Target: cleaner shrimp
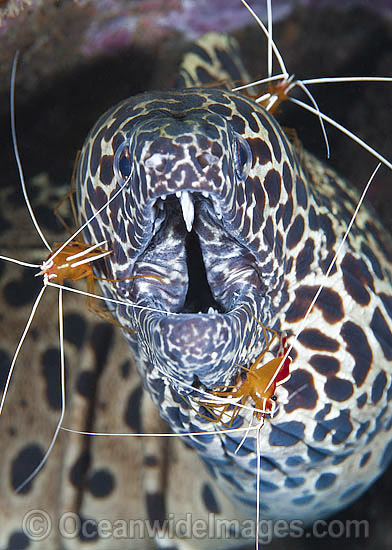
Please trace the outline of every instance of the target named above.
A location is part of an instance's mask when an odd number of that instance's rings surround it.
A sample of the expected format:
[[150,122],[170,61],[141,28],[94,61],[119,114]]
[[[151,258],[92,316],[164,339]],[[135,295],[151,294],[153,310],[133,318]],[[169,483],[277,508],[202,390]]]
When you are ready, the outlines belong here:
[[[140,391],[135,388],[135,395],[139,395],[140,396]],[[124,366],[123,369],[124,373],[129,367],[128,366]],[[137,427],[137,421],[134,421],[134,426]],[[275,383],[279,382],[278,381],[277,377],[275,380]],[[69,424],[73,426],[74,425],[72,422]],[[61,292],[60,290],[59,297],[61,296]],[[290,351],[286,349],[287,352],[290,353]],[[103,250],[102,253],[104,253]],[[225,406],[227,405],[222,405]],[[287,356],[289,356],[288,354]],[[138,391],[139,393],[137,393]],[[317,112],[317,109],[316,110]],[[128,426],[129,428],[129,425]]]
[[[228,398],[234,403],[225,403],[202,400],[201,404],[212,416],[208,417],[214,422],[218,422],[230,427],[243,409],[237,405],[244,405],[251,398],[254,404],[254,417],[261,421],[261,428],[264,424],[265,415],[274,416],[277,398],[275,394],[276,388],[290,379],[290,368],[291,358],[289,354],[286,335],[278,336],[277,332],[262,325],[256,320],[263,330],[264,340],[266,344],[263,350],[249,367],[240,366],[241,370],[237,377],[236,383],[229,387],[211,389],[211,397]],[[264,360],[274,341],[279,338],[279,347],[276,356],[268,361]],[[272,332],[272,337],[268,338],[268,332]]]

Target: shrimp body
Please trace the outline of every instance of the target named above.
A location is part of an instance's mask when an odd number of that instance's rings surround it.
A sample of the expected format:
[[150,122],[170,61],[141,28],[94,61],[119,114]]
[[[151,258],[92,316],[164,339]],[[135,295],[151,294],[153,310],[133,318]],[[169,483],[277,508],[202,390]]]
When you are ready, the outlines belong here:
[[54,243],[56,250],[48,256],[47,260],[41,265],[41,271],[36,275],[43,275],[47,280],[51,280],[55,279],[58,284],[62,284],[68,279],[75,282],[82,279],[86,279],[89,291],[94,287],[94,280],[96,277],[93,272],[91,262],[109,255],[112,251],[101,248],[102,243],[92,246],[80,241],[73,240],[65,245],[58,243]]
[[[229,389],[222,391],[218,389],[212,390],[211,393],[214,397],[230,399],[236,404],[233,409],[232,404],[222,404],[203,402],[203,406],[209,410],[213,416],[212,421],[223,421],[224,415],[229,414],[230,419],[227,425],[231,426],[236,418],[241,413],[242,405],[246,405],[251,400],[255,406],[254,416],[259,419],[264,418],[266,414],[274,416],[276,408],[276,400],[275,391],[278,386],[289,380],[290,376],[290,370],[291,358],[288,354],[288,349],[286,336],[281,337],[281,345],[277,357],[262,365],[262,361],[271,344],[272,339],[266,349],[261,352],[252,365],[248,368],[241,367],[244,372],[240,372],[237,378],[237,383]],[[215,409],[220,409],[219,415],[215,411]],[[228,412],[231,407],[231,414]],[[245,374],[245,380],[242,379]]]

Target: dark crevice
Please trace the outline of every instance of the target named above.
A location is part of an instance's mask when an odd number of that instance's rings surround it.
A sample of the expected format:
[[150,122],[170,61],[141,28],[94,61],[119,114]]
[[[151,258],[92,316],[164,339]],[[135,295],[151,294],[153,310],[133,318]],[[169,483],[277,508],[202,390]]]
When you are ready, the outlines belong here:
[[185,245],[187,258],[187,264],[189,279],[189,285],[184,306],[181,313],[196,313],[200,312],[204,313],[208,312],[209,307],[213,307],[219,312],[223,312],[221,307],[216,301],[213,296],[207,280],[207,276],[200,245],[196,232],[193,229],[186,237]]

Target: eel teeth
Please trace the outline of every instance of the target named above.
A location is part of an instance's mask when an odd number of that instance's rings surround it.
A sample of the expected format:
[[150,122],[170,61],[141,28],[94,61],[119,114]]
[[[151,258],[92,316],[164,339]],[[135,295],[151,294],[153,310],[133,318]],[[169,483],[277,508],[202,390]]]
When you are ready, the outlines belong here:
[[190,193],[187,191],[182,191],[180,198],[180,202],[183,216],[186,227],[188,232],[191,232],[193,224],[194,218],[194,207],[193,200]]
[[214,200],[213,203],[214,203],[214,207],[217,218],[220,220],[222,219],[222,213],[219,201],[218,200]]

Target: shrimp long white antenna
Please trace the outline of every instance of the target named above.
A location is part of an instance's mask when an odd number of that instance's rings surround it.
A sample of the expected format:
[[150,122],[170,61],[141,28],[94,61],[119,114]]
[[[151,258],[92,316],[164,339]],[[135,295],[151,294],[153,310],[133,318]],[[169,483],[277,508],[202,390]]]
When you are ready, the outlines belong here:
[[59,247],[51,257],[51,259],[55,258],[64,248],[74,240],[76,236],[80,234],[98,215],[118,196],[119,196],[124,189],[130,182],[133,176],[133,169],[127,179],[106,203],[101,207],[85,222]]
[[15,119],[15,83],[17,66],[19,55],[19,50],[15,54],[12,66],[11,77],[10,102],[11,125],[11,129],[14,153],[16,161],[22,189],[26,205],[33,223],[42,241],[48,250],[52,253],[52,250],[43,233],[39,225],[35,216],[27,193],[24,176],[17,143]]
[[260,492],[261,470],[261,451],[260,438],[261,428],[264,426],[261,424],[257,427],[256,438],[256,480],[257,478],[256,487],[256,533],[255,550],[259,550],[260,523]]
[[[178,433],[173,432],[167,433],[129,433],[119,432],[121,433],[107,432],[94,432],[77,430],[61,426],[61,430],[72,433],[89,436],[112,437],[174,437],[197,436],[203,436],[212,434],[239,433],[245,430],[249,430],[249,427],[231,428],[213,431],[188,432]],[[259,429],[259,425],[250,427],[250,431]]]
[[[116,299],[101,296],[77,289],[58,284],[47,280],[41,290],[35,302],[24,331],[20,340],[11,365],[0,407],[0,415],[2,410],[6,394],[18,355],[31,324],[35,313],[46,286],[54,287],[60,291],[64,290],[88,297],[102,300],[106,302],[131,306],[137,308],[161,313],[177,315],[177,314],[154,308]],[[231,404],[232,401],[214,396],[203,390],[197,388],[172,376],[165,372],[160,371],[161,374],[176,384],[178,384],[187,389],[189,389],[202,395],[209,399],[210,402],[215,402],[221,404]],[[257,412],[264,412],[253,407],[240,404],[238,404],[239,407],[245,409]]]
[[287,76],[283,73],[281,73],[276,75],[260,79],[247,84],[246,84],[233,88],[230,90],[234,92],[243,90],[253,86],[257,86],[257,85],[271,82],[277,80],[281,80]]
[[170,312],[160,309],[136,304],[129,301],[110,298],[91,293],[74,288],[63,285],[58,284],[48,280],[46,283],[46,286],[50,286],[58,289],[62,289],[72,293],[78,294],[107,302],[116,304],[125,305],[138,309],[151,311],[165,314],[169,315],[177,315],[179,314],[174,312]]
[[306,110],[321,117],[324,120],[352,139],[359,145],[366,150],[383,164],[392,170],[392,163],[370,146],[363,140],[358,136],[336,121],[320,111],[315,109],[309,105],[301,101],[294,98],[289,97],[288,100],[300,106]]
[[0,415],[1,415],[4,405],[5,400],[15,365],[17,359],[20,351],[32,322],[37,309],[40,302],[43,294],[45,290],[45,286],[43,286],[40,291],[34,303],[24,330],[18,344],[11,363],[6,382],[3,392],[2,398],[0,404]]
[[[358,136],[343,126],[333,119],[321,112],[315,99],[311,92],[307,89],[306,85],[333,83],[335,84],[344,83],[383,82],[392,82],[392,77],[375,77],[367,76],[345,77],[331,77],[293,80],[293,74],[289,79],[286,74],[281,74],[270,77],[263,78],[235,88],[231,91],[240,91],[250,87],[282,79],[287,81],[288,85],[286,91],[287,99],[308,111],[317,116],[319,120],[327,150],[327,158],[330,158],[330,149],[324,123],[324,120],[352,139],[390,168],[392,167],[387,160]],[[266,92],[255,100],[258,103],[265,102],[270,98],[269,102],[265,107],[268,112],[278,100],[277,96],[270,92]],[[308,97],[313,105],[313,108],[309,105],[288,95],[295,87],[299,87]]]
[[[248,436],[252,428],[253,416],[252,417],[248,426],[240,442],[236,448],[234,452],[234,454],[237,454],[241,448]],[[262,420],[262,426],[264,423],[264,417]],[[259,429],[259,423],[257,426],[257,429]]]
[[[307,79],[297,80],[290,84],[287,89],[287,94],[289,94],[292,89],[297,86],[301,88],[311,100],[317,111],[317,116],[319,119],[327,148],[327,158],[330,158],[330,154],[329,145],[324,126],[323,119],[329,122],[341,131],[353,139],[361,145],[366,144],[360,138],[356,139],[356,136],[335,121],[332,122],[333,118],[328,120],[320,111],[319,108],[312,95],[306,87],[306,85],[321,84],[333,83],[337,84],[342,83],[381,82],[392,82],[392,77],[373,77],[369,76],[363,77],[357,76],[359,77],[331,77]],[[299,104],[297,99],[289,98],[292,102]],[[309,107],[308,111],[313,112]]]
[[392,82],[392,77],[366,76],[351,76],[347,77],[323,77],[319,78],[303,79],[296,82],[300,82],[306,85],[320,84],[333,83],[345,83],[350,82],[354,83],[363,82]]
[[[327,283],[328,277],[335,264],[349,234],[369,188],[375,176],[381,165],[381,163],[379,163],[373,172],[366,185],[361,195],[347,228],[339,245],[332,259],[320,285],[311,302],[303,318],[291,344],[282,359],[281,364],[282,365],[289,355],[292,349],[294,344],[305,327],[308,318],[320,294]],[[266,390],[270,387],[278,374],[279,370],[278,368],[276,372],[271,378]]]
[[[124,301],[107,298],[95,294],[50,282],[49,277],[44,277],[44,283],[40,291],[35,300],[28,319],[22,334],[20,338],[11,363],[0,403],[0,417],[2,413],[6,397],[17,359],[33,320],[37,309],[47,286],[51,286],[58,289],[62,300],[62,291],[65,290],[96,299],[102,300],[106,302],[112,302],[122,304],[131,305],[136,308],[147,309],[163,313],[168,313],[163,310],[156,309],[145,306],[141,306]],[[35,268],[42,268],[43,265],[31,264],[3,256],[0,256],[1,259],[15,263],[23,266]],[[97,259],[103,255],[101,254],[93,259]],[[80,261],[73,266],[80,265]],[[35,275],[39,275],[42,273],[38,273]]]
[[[265,79],[250,83],[235,89],[232,91],[238,91],[259,84],[263,82],[275,80],[277,78],[272,75],[272,51],[274,52],[280,67],[282,75],[282,80],[286,81],[289,85],[287,89],[287,94],[297,83],[290,83],[294,76],[290,77],[278,48],[272,37],[272,11],[271,0],[267,0],[268,30],[261,20],[245,0],[241,0],[241,1],[251,14],[262,30],[267,38],[268,44],[268,79]],[[327,158],[330,158],[330,152],[329,143],[321,115],[317,114],[319,119],[327,151]],[[298,85],[310,99],[316,110],[319,113],[319,108],[314,97],[306,87],[304,82]],[[278,99],[277,97],[272,95],[270,102],[266,108],[267,110],[271,109]],[[256,99],[256,102],[260,102],[264,99],[264,95],[260,98]]]
[[[299,86],[302,90],[308,97],[312,103],[317,112],[317,116],[319,120],[327,152],[327,159],[331,158],[330,157],[330,148],[328,139],[323,119],[321,115],[320,110],[316,101],[314,97],[305,85],[303,81],[299,80],[294,83]],[[290,84],[286,92],[289,93],[290,88]]]
[[[50,252],[53,252],[38,223],[32,208],[27,192],[22,164],[20,158],[19,149],[17,143],[15,116],[15,85],[17,65],[19,56],[19,51],[17,51],[14,57],[11,74],[10,106],[11,120],[11,129],[14,153],[16,161],[22,189],[26,205],[33,223],[43,243]],[[70,237],[59,247],[53,255],[52,258],[56,257],[61,251],[111,203],[122,191],[131,180],[133,176],[133,171],[131,171],[130,175],[120,187],[106,203],[100,208]]]
[[60,349],[60,372],[61,394],[61,408],[60,417],[48,448],[45,454],[39,463],[30,474],[16,489],[16,493],[20,492],[36,475],[44,466],[52,450],[55,443],[65,415],[65,371],[64,348],[64,336],[63,313],[63,302],[62,297],[63,289],[59,289],[58,298],[59,333]]
[[287,79],[289,76],[282,57],[275,43],[272,39],[272,37],[267,29],[261,20],[255,12],[247,2],[246,0],[241,0],[242,3],[247,9],[258,24],[267,38],[271,46],[272,51],[275,55],[282,72],[285,76]]
[[41,266],[38,264],[34,264],[26,262],[16,259],[5,256],[0,255],[0,259],[3,260],[25,267],[35,268],[39,269]]
[[[16,161],[22,189],[26,205],[33,223],[40,237],[47,249],[51,252],[53,252],[39,225],[32,208],[27,192],[22,164],[20,158],[19,150],[17,142],[15,118],[15,85],[17,65],[19,56],[19,51],[17,51],[14,57],[11,74],[10,104],[11,122],[11,129],[14,153]],[[52,256],[52,260],[55,257],[103,211],[122,191],[129,183],[133,176],[133,169],[126,180],[107,202],[92,215],[81,227],[58,248]],[[1,258],[8,260],[8,258]]]
[[[20,157],[17,139],[15,117],[15,86],[17,65],[19,57],[19,51],[16,51],[14,58],[11,72],[10,95],[10,106],[11,128],[13,147],[16,162],[22,190],[26,205],[35,228],[44,244],[49,251],[53,252],[39,225],[35,215],[29,198],[27,192],[23,169]],[[132,171],[126,180],[107,202],[70,237],[51,255],[50,261],[54,258],[88,225],[119,195],[132,178],[134,172]],[[35,267],[40,268],[40,265],[26,263],[21,261],[2,256],[0,256],[0,259],[13,262],[28,267]]]
[[267,0],[267,18],[268,38],[268,42],[267,46],[268,58],[267,62],[268,68],[268,76],[271,77],[273,72],[272,45],[273,40],[272,33],[273,32],[272,25],[272,9],[271,0]]

